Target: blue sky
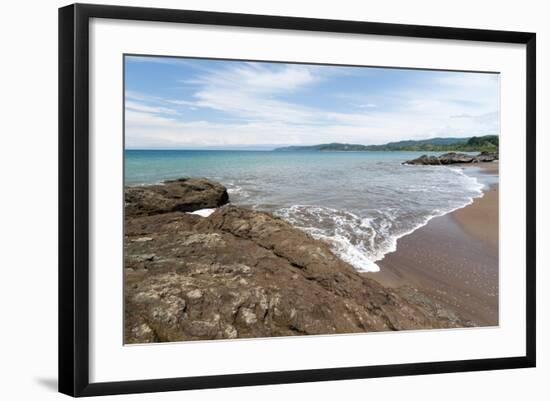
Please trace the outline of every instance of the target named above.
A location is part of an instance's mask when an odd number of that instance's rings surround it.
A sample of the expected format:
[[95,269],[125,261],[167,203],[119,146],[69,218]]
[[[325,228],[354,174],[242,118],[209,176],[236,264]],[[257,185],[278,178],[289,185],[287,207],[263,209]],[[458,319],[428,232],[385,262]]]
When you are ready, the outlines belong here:
[[499,133],[499,75],[493,74],[358,67],[348,67],[176,58],[125,56],[125,86],[126,148],[270,148],[283,145],[307,145],[331,142],[379,144],[406,139],[422,139],[434,137],[459,137]]

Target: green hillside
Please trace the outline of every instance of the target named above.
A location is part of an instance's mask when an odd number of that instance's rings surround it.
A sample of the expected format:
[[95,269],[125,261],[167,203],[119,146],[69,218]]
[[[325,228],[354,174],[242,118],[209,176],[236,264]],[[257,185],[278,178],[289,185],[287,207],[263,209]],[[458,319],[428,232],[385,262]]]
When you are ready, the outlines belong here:
[[486,135],[486,136],[463,138],[434,138],[423,140],[408,140],[388,143],[383,145],[368,145],[337,143],[322,144],[307,146],[292,146],[273,149],[276,151],[461,151],[465,152],[472,151],[498,151],[499,141],[499,136],[495,135]]

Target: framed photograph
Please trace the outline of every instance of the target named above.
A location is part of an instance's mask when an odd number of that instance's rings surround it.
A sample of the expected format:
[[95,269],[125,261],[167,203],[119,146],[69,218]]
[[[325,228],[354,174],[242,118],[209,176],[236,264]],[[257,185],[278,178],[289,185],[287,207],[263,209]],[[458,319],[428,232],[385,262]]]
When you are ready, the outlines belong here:
[[535,363],[535,34],[531,33],[256,15],[78,4],[59,9],[59,391],[74,396],[84,396],[534,367]]

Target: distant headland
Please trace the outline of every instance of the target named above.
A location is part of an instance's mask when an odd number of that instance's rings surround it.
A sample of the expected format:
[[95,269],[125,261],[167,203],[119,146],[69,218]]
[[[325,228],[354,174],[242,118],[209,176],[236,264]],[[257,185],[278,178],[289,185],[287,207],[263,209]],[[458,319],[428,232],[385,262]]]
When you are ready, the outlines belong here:
[[479,152],[483,151],[494,152],[498,152],[499,142],[499,135],[484,135],[486,136],[459,138],[434,138],[422,140],[406,140],[379,145],[364,145],[356,144],[336,143],[322,144],[306,146],[292,146],[276,148],[274,151],[442,151],[446,152],[448,151]]

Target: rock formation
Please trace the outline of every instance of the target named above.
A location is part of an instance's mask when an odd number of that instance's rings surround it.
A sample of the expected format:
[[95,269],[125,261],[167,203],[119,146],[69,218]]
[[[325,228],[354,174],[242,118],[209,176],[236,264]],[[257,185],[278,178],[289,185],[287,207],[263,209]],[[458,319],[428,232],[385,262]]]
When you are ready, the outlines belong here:
[[402,164],[415,165],[439,165],[462,164],[468,163],[491,162],[498,160],[498,152],[485,152],[485,151],[475,156],[469,155],[468,154],[452,152],[444,154],[440,156],[431,156],[423,155],[415,159],[406,161]]
[[204,207],[213,207],[228,202],[227,193],[222,185],[203,179],[169,181],[163,185],[126,188],[125,245],[125,343],[131,343],[323,334],[453,327],[463,327],[469,323],[412,289],[395,290],[389,289],[362,275],[333,254],[328,245],[295,228],[287,222],[268,213],[227,205],[219,208],[207,218],[185,213]]
[[226,188],[218,183],[202,178],[182,178],[177,180],[167,181],[160,185],[126,187],[125,192],[125,211],[127,216],[142,215],[151,215],[175,211],[186,212],[191,212],[199,209],[210,208],[215,208],[226,204],[229,200]]

